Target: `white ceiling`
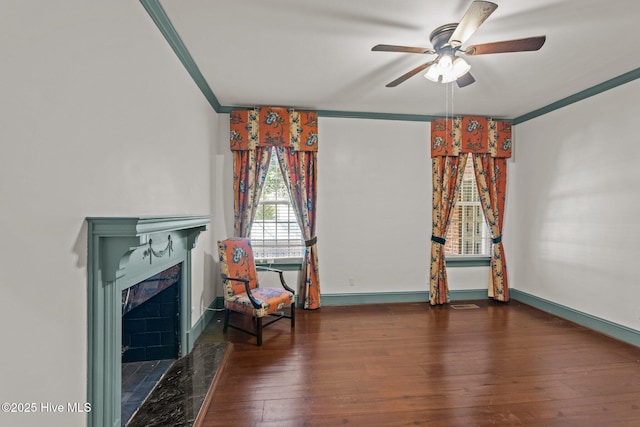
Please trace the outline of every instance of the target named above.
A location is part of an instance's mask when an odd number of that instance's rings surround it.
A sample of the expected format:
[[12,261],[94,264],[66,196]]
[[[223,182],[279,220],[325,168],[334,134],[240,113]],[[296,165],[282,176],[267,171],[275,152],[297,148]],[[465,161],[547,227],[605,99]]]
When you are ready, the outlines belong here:
[[[378,43],[430,47],[429,34],[438,26],[460,20],[472,0],[160,0],[161,5],[220,104],[227,107],[269,105],[335,111],[429,115],[446,115],[447,85],[430,82],[419,74],[394,88],[386,88],[386,84],[435,56],[406,53],[372,52],[371,48]],[[640,0],[494,0],[499,6],[463,46],[542,35],[548,36],[545,45],[537,52],[507,53],[466,57],[477,82],[465,88],[453,87],[453,113],[485,115],[500,118],[515,118],[638,68],[640,53],[637,31],[640,17]]]

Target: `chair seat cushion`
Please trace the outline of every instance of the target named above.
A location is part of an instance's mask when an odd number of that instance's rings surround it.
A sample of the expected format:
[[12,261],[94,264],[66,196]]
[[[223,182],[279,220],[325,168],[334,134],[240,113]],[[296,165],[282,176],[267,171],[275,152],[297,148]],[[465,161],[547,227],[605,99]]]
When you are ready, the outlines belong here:
[[236,294],[225,299],[225,307],[230,310],[245,313],[257,317],[262,317],[274,312],[278,311],[288,306],[294,302],[294,294],[283,289],[264,287],[260,287],[252,290],[252,296],[261,304],[261,308],[254,308],[246,292]]

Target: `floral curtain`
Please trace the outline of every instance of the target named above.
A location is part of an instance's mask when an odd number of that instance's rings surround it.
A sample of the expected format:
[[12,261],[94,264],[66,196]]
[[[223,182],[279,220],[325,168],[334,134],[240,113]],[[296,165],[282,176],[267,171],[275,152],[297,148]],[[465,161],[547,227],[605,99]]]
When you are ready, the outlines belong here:
[[445,237],[461,184],[467,159],[467,154],[459,156],[440,156],[432,158],[432,180],[433,184],[432,207],[432,224],[430,278],[430,301],[431,305],[442,304],[448,302],[448,289],[444,253]]
[[317,250],[315,231],[315,225],[317,190],[317,172],[316,163],[317,151],[295,151],[290,148],[278,147],[276,152],[279,160],[281,169],[291,196],[292,204],[304,235],[306,249],[301,278],[303,307],[309,309],[320,308],[320,295]]
[[268,169],[271,153],[270,147],[256,147],[256,149],[243,151],[233,151],[233,163],[234,177],[233,181],[234,189],[234,229],[235,237],[248,237],[250,232],[252,223],[255,216]]
[[448,299],[448,288],[444,258],[444,247],[450,212],[453,207],[468,154],[472,154],[478,188],[484,213],[492,232],[493,251],[488,296],[501,301],[509,301],[506,263],[502,243],[502,220],[504,212],[507,171],[505,159],[511,156],[512,139],[510,123],[483,117],[467,116],[459,118],[433,120],[431,127],[431,153],[433,164],[433,214],[431,263],[430,268],[430,303],[433,305],[446,303]]
[[483,210],[491,231],[493,248],[489,281],[489,297],[504,301],[509,301],[508,283],[506,263],[502,241],[502,229],[504,209],[506,197],[506,158],[494,158],[487,154],[474,154],[473,157],[476,180]]
[[[230,140],[231,150],[235,152],[259,152],[261,148],[270,153],[271,147],[275,147],[282,173],[290,193],[293,207],[304,236],[306,248],[302,269],[300,290],[304,308],[309,309],[316,309],[320,307],[320,287],[315,229],[317,190],[317,150],[318,146],[317,115],[313,112],[300,112],[284,108],[265,107],[253,110],[239,110],[231,112],[231,131]],[[256,155],[254,159],[250,154],[249,166],[242,166],[247,171],[252,165],[254,169],[260,169],[265,165],[264,176],[261,172],[258,179],[264,180],[270,155]],[[240,211],[244,205],[236,203],[236,217],[253,216],[256,212]],[[236,192],[236,198],[240,198],[240,183]],[[257,205],[260,192],[255,200]],[[236,179],[234,175],[234,189]]]

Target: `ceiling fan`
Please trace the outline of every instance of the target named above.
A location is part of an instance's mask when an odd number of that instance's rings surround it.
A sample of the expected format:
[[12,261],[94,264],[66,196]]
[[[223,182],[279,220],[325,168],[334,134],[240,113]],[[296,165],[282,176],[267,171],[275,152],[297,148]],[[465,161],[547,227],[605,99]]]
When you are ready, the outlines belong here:
[[475,82],[474,77],[469,73],[470,66],[462,57],[456,56],[460,52],[470,56],[510,52],[533,51],[539,50],[546,41],[546,36],[540,36],[474,45],[462,50],[462,46],[488,17],[494,12],[498,5],[488,1],[475,0],[470,5],[460,22],[443,25],[432,31],[430,38],[433,48],[416,47],[379,44],[373,47],[371,51],[399,52],[425,54],[438,54],[437,58],[433,60],[420,65],[387,84],[386,87],[394,87],[426,69],[425,77],[435,82],[448,83],[454,81],[462,88]]

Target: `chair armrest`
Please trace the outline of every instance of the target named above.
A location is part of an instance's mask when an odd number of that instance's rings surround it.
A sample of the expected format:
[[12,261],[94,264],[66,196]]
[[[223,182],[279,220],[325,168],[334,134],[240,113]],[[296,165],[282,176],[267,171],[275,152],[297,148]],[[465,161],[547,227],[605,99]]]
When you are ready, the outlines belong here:
[[244,284],[247,295],[251,302],[253,307],[256,309],[260,309],[262,306],[260,302],[253,297],[250,286],[249,285],[250,281],[247,279],[230,277],[226,276],[223,276],[223,280],[231,280],[240,282]]
[[280,282],[284,289],[294,294],[295,294],[295,291],[286,284],[284,277],[283,271],[278,269],[270,268],[272,267],[260,266],[256,266],[256,270],[266,271],[270,272],[274,272],[279,274]]

